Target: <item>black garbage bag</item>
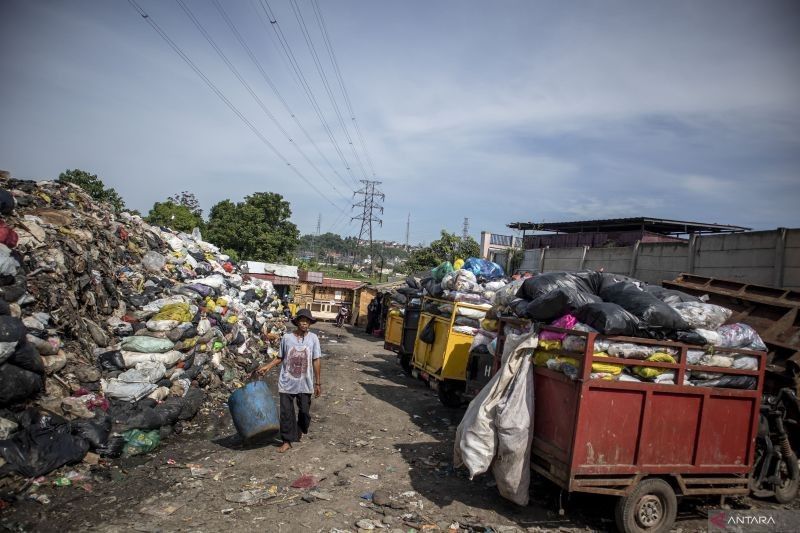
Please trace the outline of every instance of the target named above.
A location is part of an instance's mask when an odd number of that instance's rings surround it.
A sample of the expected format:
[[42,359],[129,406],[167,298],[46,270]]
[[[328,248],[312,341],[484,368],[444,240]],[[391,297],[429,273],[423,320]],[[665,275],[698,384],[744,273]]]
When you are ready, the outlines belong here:
[[10,310],[8,302],[1,298],[0,299],[0,315],[5,316],[10,314]]
[[45,373],[44,364],[40,354],[34,345],[23,340],[22,345],[17,347],[16,351],[6,361],[15,365],[20,368],[42,375]]
[[183,398],[174,397],[170,397],[162,403],[152,407],[140,402],[134,410],[126,412],[118,412],[114,413],[113,417],[114,430],[120,432],[132,429],[139,429],[148,430],[157,429],[166,425],[172,425],[177,421],[183,406]]
[[27,329],[19,318],[8,315],[2,315],[0,318],[0,342],[18,342],[24,339],[27,333]]
[[11,215],[16,203],[14,197],[8,191],[4,189],[0,189],[0,214],[5,215]]
[[32,422],[22,430],[15,433],[10,439],[0,442],[0,454],[7,463],[0,468],[0,477],[15,472],[25,477],[31,478],[44,475],[64,465],[77,463],[84,458],[90,447],[88,440],[71,433],[70,425],[65,419],[47,412],[37,413],[32,416]]
[[633,315],[617,304],[611,303],[602,302],[598,303],[590,303],[578,309],[575,315],[579,321],[593,328],[599,332],[606,335],[619,335],[632,336],[636,334],[639,328],[639,320]]
[[105,445],[97,447],[95,450],[101,457],[117,458],[122,455],[126,442],[124,436],[118,433],[112,433],[107,440]]
[[676,331],[673,335],[669,335],[672,339],[683,343],[702,346],[707,344],[706,338],[701,335],[693,330],[686,330],[684,331]]
[[102,369],[107,371],[118,370],[122,370],[126,369],[124,360],[120,351],[113,350],[103,353],[98,356],[98,361]]
[[40,392],[43,388],[43,383],[42,376],[38,374],[22,368],[10,363],[5,363],[0,368],[0,407],[13,404],[26,399]]
[[530,301],[561,288],[565,288],[592,293],[594,292],[595,284],[596,273],[582,272],[583,273],[560,272],[551,272],[542,274],[526,279],[520,287],[517,296]]
[[696,386],[703,387],[708,387],[731,388],[736,389],[755,390],[757,381],[756,377],[743,375],[724,375],[718,378],[706,380],[692,380],[691,383]]
[[151,298],[145,294],[134,294],[127,297],[127,302],[132,305],[140,308],[146,306],[154,298]]
[[697,302],[701,301],[699,298],[684,292],[676,290],[664,288],[656,285],[645,285],[643,289],[668,305],[673,305],[677,303],[690,302]]
[[433,344],[435,341],[435,320],[431,319],[426,325],[420,333],[419,340],[427,344]]
[[415,277],[408,276],[405,281],[408,287],[417,290],[415,291],[420,291],[422,290],[422,286],[419,281],[418,282]]
[[514,298],[509,305],[511,312],[516,316],[524,319],[527,315],[527,308],[530,303],[528,300],[521,298]]
[[408,301],[408,297],[405,295],[399,292],[393,292],[390,297],[393,301],[401,305],[405,305]]
[[181,377],[185,377],[187,379],[192,380],[196,379],[197,375],[202,371],[202,365],[193,365],[189,368],[184,370],[184,372]]
[[80,419],[70,422],[72,434],[80,437],[86,440],[90,445],[92,449],[97,449],[107,445],[109,437],[111,433],[112,421],[112,417],[105,415],[100,415],[93,419]]
[[632,283],[628,282],[621,282],[610,286],[601,291],[600,295],[605,302],[616,303],[638,318],[643,329],[661,329],[671,331],[689,329],[688,325],[674,309],[648,292],[642,290]]
[[427,294],[433,297],[439,297],[443,295],[443,290],[440,283],[437,283],[434,278],[427,278],[422,280],[423,287]]
[[526,316],[534,320],[541,321],[551,321],[568,313],[572,313],[579,308],[590,303],[600,302],[602,300],[597,296],[588,292],[587,292],[564,287],[543,295],[528,303],[526,310]]
[[179,414],[179,420],[188,420],[194,418],[201,407],[205,399],[205,393],[200,389],[195,387],[191,387],[183,398],[183,405]]
[[19,273],[14,277],[12,282],[4,286],[0,287],[0,297],[8,302],[15,302],[24,295],[27,289],[27,281],[24,273]]

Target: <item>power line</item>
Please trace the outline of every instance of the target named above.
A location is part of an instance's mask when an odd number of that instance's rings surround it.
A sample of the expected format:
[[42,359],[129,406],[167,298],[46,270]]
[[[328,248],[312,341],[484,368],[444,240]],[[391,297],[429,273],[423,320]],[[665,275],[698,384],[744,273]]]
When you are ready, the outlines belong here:
[[367,173],[356,150],[346,126],[341,111],[330,87],[327,76],[318,55],[311,36],[299,6],[295,0],[288,0],[293,11],[310,52],[318,73],[322,81],[325,90],[330,100],[340,125],[347,141],[365,179],[367,178]]
[[345,180],[334,167],[330,161],[323,153],[302,124],[297,116],[292,110],[286,100],[279,91],[277,87],[251,49],[248,45],[223,7],[217,0],[212,0],[215,6],[234,35],[260,73],[279,101],[308,141],[313,146],[317,153],[325,162],[329,166],[331,170],[344,184],[349,189],[352,185]]
[[345,102],[350,116],[369,166],[373,177],[376,175],[373,163],[354,112],[348,92],[344,83],[343,76],[336,57],[322,13],[317,0],[311,0],[312,5],[328,52]]
[[294,74],[296,80],[303,90],[305,94],[333,145],[336,152],[347,170],[350,177],[356,186],[358,182],[353,174],[352,169],[346,159],[333,134],[332,130],[325,119],[319,104],[292,51],[288,41],[279,24],[267,0],[260,0],[260,4],[268,20],[270,26],[274,32],[279,42],[279,44],[289,62],[290,69]]
[[324,194],[289,161],[239,110],[224,94],[183,51],[139,5],[135,0],[128,0],[129,3],[140,15],[202,80],[214,93],[256,136],[265,146],[300,178],[324,199],[337,209],[341,209]]
[[235,66],[221,49],[183,0],[175,0],[194,25],[201,33],[205,39],[212,47],[223,61],[228,68],[256,102],[264,113],[286,138],[289,142],[305,160],[319,175],[324,180],[330,185],[337,194],[343,196],[341,192],[328,179],[311,160],[294,140],[287,130],[281,124],[244,78]]
[[350,221],[361,220],[361,226],[358,239],[358,247],[362,246],[366,236],[368,235],[370,255],[370,273],[372,276],[374,265],[373,232],[372,223],[375,222],[382,226],[382,219],[377,217],[376,212],[383,214],[383,208],[382,203],[385,199],[385,194],[375,187],[381,184],[381,181],[364,180],[360,180],[364,185],[361,189],[355,192],[354,196],[359,195],[363,196],[363,200],[353,205],[353,208],[362,207],[362,214],[356,217],[352,217]]

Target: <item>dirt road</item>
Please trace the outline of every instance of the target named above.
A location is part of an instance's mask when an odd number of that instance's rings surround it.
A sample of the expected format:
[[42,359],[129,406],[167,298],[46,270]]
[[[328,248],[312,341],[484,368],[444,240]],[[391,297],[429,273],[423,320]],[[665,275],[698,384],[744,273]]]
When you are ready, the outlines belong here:
[[[393,354],[382,349],[382,342],[363,333],[322,324],[315,327],[323,346],[323,396],[312,404],[313,421],[310,434],[287,454],[277,454],[273,442],[243,446],[232,425],[223,396],[210,399],[201,415],[152,454],[110,462],[110,466],[66,468],[86,472],[91,478],[65,487],[43,486],[39,492],[51,498],[48,505],[29,500],[19,502],[1,515],[0,527],[16,531],[278,531],[356,531],[371,528],[400,531],[415,529],[446,530],[457,527],[467,531],[612,530],[612,499],[563,495],[544,481],[534,483],[532,504],[522,509],[500,498],[489,475],[469,481],[463,470],[452,470],[452,442],[463,409],[445,408],[424,384],[403,374]],[[684,531],[705,530],[705,515],[682,503],[681,527]],[[319,483],[315,489],[296,489],[289,486],[306,473]],[[559,516],[559,497],[567,515]]]

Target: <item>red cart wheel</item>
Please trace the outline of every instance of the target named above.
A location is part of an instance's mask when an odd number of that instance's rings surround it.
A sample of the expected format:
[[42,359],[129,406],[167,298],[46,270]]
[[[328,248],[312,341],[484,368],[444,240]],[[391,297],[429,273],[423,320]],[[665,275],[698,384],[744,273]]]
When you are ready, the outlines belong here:
[[621,497],[617,504],[615,512],[616,523],[619,530],[625,533],[666,533],[672,528],[677,514],[677,498],[671,486],[663,480],[658,478],[650,478],[641,482],[626,496]]

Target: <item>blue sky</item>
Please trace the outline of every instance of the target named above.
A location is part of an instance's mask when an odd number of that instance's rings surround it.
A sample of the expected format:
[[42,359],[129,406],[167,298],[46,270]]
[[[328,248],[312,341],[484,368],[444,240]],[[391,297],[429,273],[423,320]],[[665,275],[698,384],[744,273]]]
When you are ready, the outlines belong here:
[[[318,0],[371,159],[386,196],[383,228],[376,228],[376,238],[404,240],[407,213],[411,212],[411,242],[429,242],[443,228],[459,232],[466,216],[476,239],[481,229],[508,234],[505,224],[514,221],[557,221],[644,215],[763,228],[800,227],[800,3],[790,1],[532,2]],[[321,212],[323,229],[353,234],[357,223],[348,224],[352,179],[291,72],[258,0],[225,1],[221,4],[317,148],[305,138],[226,25],[211,0],[183,0],[295,143],[289,142],[230,71],[175,1],[137,0],[140,5],[294,167],[323,193],[325,199],[294,174],[228,109],[125,0],[26,1],[2,0],[0,4],[0,48],[4,77],[0,89],[0,166],[17,177],[51,179],[68,167],[95,172],[122,194],[129,206],[147,212],[153,203],[182,190],[194,191],[206,211],[219,199],[239,200],[255,190],[280,192],[292,202],[293,218],[303,232],[313,231]],[[340,127],[289,0],[268,1],[356,179],[364,178]],[[296,0],[340,108],[346,109],[309,0]],[[368,176],[369,166],[345,110],[346,125]]]

